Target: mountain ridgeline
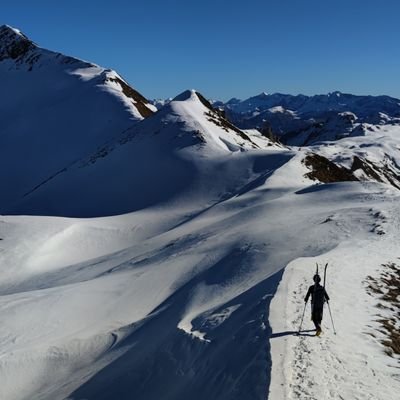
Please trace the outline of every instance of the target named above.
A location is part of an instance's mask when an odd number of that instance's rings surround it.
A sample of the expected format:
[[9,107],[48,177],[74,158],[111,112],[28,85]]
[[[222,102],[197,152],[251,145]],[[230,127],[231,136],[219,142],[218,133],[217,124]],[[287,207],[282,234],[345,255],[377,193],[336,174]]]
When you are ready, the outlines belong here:
[[[385,96],[376,97],[347,95],[338,92],[317,96],[262,94],[243,101],[234,98],[226,103],[208,101],[203,95],[193,90],[188,90],[168,101],[151,103],[116,72],[85,61],[41,48],[18,30],[4,25],[0,29],[0,165],[0,183],[4,189],[0,201],[0,213],[89,217],[120,214],[145,208],[152,205],[174,202],[190,197],[196,203],[196,191],[209,181],[211,203],[235,191],[255,173],[263,175],[262,160],[278,150],[285,160],[293,156],[293,149],[283,145],[307,146],[354,137],[363,136],[400,123],[400,106],[398,100]],[[389,149],[380,159],[371,161],[365,152],[352,151],[345,157],[338,157],[311,147],[302,158],[304,166],[312,170],[324,168],[329,172],[307,173],[308,178],[329,181],[342,180],[329,166],[335,163],[348,170],[347,176],[356,179],[379,180],[400,188],[398,164]],[[219,179],[218,165],[232,171],[232,180]],[[238,154],[234,160],[229,154]]]
[[[220,154],[259,146],[212,108],[202,95],[193,91],[187,91],[176,97],[163,111],[155,113],[156,108],[114,71],[67,56],[40,48],[19,31],[3,25],[0,29],[0,84],[2,91],[0,98],[0,183],[4,189],[0,203],[0,212],[4,214],[38,214],[82,217],[119,214],[139,209],[178,196],[191,185],[192,174],[200,170],[196,163],[197,153]],[[185,147],[196,149],[191,157],[183,157]]]

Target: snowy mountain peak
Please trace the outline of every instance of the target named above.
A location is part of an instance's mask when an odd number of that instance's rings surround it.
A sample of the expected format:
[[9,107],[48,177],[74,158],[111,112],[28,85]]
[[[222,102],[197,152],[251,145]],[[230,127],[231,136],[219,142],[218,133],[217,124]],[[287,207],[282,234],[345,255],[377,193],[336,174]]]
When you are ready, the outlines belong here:
[[0,26],[0,33],[4,33],[7,32],[11,35],[15,35],[17,36],[26,38],[26,37],[21,31],[6,24]]
[[11,59],[15,60],[23,56],[35,47],[32,41],[29,40],[23,33],[18,30],[7,25],[2,25],[0,28],[0,61],[7,59]]
[[30,192],[36,194],[36,189],[70,167],[79,160],[86,158],[106,143],[113,142],[140,121],[152,115],[157,110],[139,92],[134,89],[115,71],[38,46],[20,32],[8,26],[1,26],[0,31],[0,132],[0,185],[9,184],[6,195],[2,196],[0,209],[4,210],[29,197]]
[[327,94],[329,95],[327,96],[334,97],[341,97],[342,93],[339,91],[335,91]]
[[[131,120],[140,120],[153,114],[157,110],[148,100],[133,88],[113,70],[103,68],[97,65],[53,51],[44,49],[38,46],[18,30],[4,24],[0,29],[0,73],[3,65],[5,75],[11,70],[20,71],[21,75],[12,89],[15,93],[15,88],[20,86],[22,81],[27,80],[26,85],[32,85],[33,80],[40,86],[38,90],[42,93],[44,87],[50,88],[58,85],[64,89],[70,85],[72,89],[76,82],[76,77],[83,83],[88,83],[92,88],[92,96],[100,89],[109,96],[114,98],[125,110],[129,112]],[[23,74],[33,70],[37,75],[34,79]],[[50,96],[58,94],[56,89]],[[20,102],[21,98],[16,96],[16,101]]]
[[187,90],[183,92],[174,98],[172,101],[176,102],[177,101],[183,102],[184,101],[199,102],[204,106],[210,110],[210,111],[215,112],[217,111],[213,106],[210,101],[205,98],[202,94],[197,91],[193,89],[189,90]]
[[192,89],[183,92],[174,98],[163,110],[163,115],[166,114],[168,121],[171,115],[178,116],[179,120],[184,123],[184,130],[191,133],[196,139],[196,143],[208,144],[211,148],[231,152],[240,151],[246,149],[259,147],[247,134],[239,129],[226,119],[223,111],[213,107],[209,100],[196,90]]
[[198,99],[196,92],[194,89],[189,89],[191,90],[186,90],[178,95],[172,100],[174,101],[179,101],[194,100]]

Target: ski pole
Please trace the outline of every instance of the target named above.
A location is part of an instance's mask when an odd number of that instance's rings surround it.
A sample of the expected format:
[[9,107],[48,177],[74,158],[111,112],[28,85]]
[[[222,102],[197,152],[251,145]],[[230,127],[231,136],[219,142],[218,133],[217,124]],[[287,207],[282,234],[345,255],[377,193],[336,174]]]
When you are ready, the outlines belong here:
[[301,329],[305,313],[307,303],[306,301],[304,308],[302,316],[300,325],[298,330],[298,334],[300,334]]
[[334,331],[335,336],[336,334],[336,332],[333,319],[332,316],[331,310],[330,307],[329,302],[327,302],[329,312],[332,324],[333,329]]

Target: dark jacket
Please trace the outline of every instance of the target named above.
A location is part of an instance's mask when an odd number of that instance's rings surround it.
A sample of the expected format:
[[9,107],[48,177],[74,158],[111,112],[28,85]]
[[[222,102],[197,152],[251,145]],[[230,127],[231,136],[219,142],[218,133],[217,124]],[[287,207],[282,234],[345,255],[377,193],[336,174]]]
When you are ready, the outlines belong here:
[[309,287],[307,294],[304,300],[307,302],[311,294],[311,302],[314,308],[323,308],[323,305],[325,301],[329,301],[330,299],[324,287],[317,283]]

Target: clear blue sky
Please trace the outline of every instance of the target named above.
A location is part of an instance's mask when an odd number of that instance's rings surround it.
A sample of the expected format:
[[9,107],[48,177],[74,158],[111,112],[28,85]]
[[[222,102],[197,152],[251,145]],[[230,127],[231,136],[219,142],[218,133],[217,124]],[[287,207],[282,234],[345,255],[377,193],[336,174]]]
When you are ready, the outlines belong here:
[[17,2],[4,2],[0,9],[0,24],[8,24],[20,29],[40,46],[81,58],[115,69],[147,98],[161,98],[173,96],[188,88],[196,88],[208,97],[226,99],[233,97],[245,98],[263,91],[272,92],[315,94],[337,90],[359,94],[387,94],[400,98],[400,0],[278,0],[146,0],[80,1],[70,0],[66,2],[21,0]]

